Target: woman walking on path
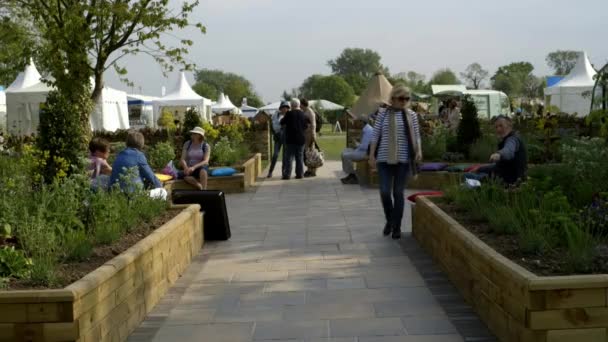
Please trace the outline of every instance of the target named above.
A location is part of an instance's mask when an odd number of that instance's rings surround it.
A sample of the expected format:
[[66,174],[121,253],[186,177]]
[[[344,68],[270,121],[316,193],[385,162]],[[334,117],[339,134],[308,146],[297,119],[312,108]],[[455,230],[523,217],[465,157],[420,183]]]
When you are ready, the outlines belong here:
[[285,154],[284,130],[281,124],[281,120],[290,109],[290,105],[286,100],[280,103],[279,111],[272,116],[272,124],[274,147],[274,151],[272,156],[271,163],[267,177],[267,178],[271,178],[279,156],[282,146],[283,148],[283,157]]
[[376,120],[370,150],[369,163],[372,168],[377,167],[380,185],[380,193],[386,221],[383,233],[386,236],[392,233],[392,238],[398,240],[401,236],[401,223],[405,206],[404,193],[408,175],[416,173],[416,162],[422,161],[421,140],[417,114],[407,108],[410,100],[410,91],[407,87],[400,85],[393,88],[391,92],[390,107],[386,109],[381,109]]

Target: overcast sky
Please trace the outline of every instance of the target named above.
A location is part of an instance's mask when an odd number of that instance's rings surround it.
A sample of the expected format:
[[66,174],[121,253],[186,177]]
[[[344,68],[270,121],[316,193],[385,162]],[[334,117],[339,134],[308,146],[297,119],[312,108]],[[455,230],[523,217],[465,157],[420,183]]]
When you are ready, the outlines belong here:
[[[428,79],[437,69],[448,67],[459,73],[473,62],[478,62],[493,74],[498,66],[517,61],[530,61],[535,67],[535,74],[539,76],[551,73],[544,60],[547,53],[557,49],[585,50],[597,68],[608,60],[607,27],[608,0],[466,0],[462,1],[446,0],[407,1],[401,0],[202,0],[191,18],[207,26],[207,33],[202,35],[190,30],[172,33],[180,37],[188,37],[195,42],[187,58],[201,68],[219,69],[243,75],[251,81],[265,102],[277,101],[283,91],[298,87],[311,73],[329,74],[328,60],[335,58],[346,47],[370,48],[382,55],[382,62],[393,73],[412,70],[426,75]],[[139,56],[127,59],[128,77],[136,83],[135,92],[159,96],[163,85],[170,91],[174,86],[178,73],[170,74],[168,79],[163,77],[159,66],[149,57]],[[131,92],[131,88],[122,85],[114,75],[108,75],[106,84]],[[166,35],[167,43],[175,42],[175,38]],[[188,79],[193,83],[193,73],[188,73]],[[181,4],[179,0],[172,0],[173,4]]]

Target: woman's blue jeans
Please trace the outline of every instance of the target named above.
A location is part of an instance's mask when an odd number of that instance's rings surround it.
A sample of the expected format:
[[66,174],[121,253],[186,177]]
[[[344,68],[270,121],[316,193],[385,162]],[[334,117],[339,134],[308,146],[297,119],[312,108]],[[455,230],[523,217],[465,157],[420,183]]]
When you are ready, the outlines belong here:
[[405,203],[404,192],[409,172],[409,167],[407,163],[399,163],[394,165],[390,165],[385,162],[378,162],[377,169],[379,178],[380,192],[381,199],[387,223],[391,224],[394,230],[400,231],[404,210]]

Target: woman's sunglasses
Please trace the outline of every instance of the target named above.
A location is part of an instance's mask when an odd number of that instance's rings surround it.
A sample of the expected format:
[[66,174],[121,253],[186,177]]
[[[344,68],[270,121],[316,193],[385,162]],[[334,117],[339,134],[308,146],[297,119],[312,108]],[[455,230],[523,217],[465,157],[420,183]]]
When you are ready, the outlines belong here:
[[411,100],[410,99],[412,98],[403,96],[401,97],[397,97],[398,100],[406,102]]

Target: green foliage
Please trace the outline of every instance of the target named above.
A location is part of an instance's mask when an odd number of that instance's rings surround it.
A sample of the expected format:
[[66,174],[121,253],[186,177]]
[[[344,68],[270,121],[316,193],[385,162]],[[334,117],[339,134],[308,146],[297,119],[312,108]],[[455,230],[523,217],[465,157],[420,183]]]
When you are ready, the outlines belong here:
[[376,52],[370,49],[352,48],[345,48],[342,52],[336,59],[328,61],[328,64],[332,70],[333,74],[343,77],[346,82],[351,86],[356,94],[361,94],[365,89],[370,79],[379,71],[387,75],[389,74],[388,69],[381,64],[381,56]]
[[[78,174],[65,177],[50,184],[41,184],[35,180],[36,173],[32,171],[38,163],[36,154],[32,153],[30,147],[20,156],[8,156],[0,155],[0,213],[0,227],[11,227],[9,234],[17,240],[17,252],[22,253],[28,261],[27,272],[20,274],[12,274],[11,277],[22,277],[31,285],[53,285],[61,281],[58,271],[62,262],[87,260],[96,244],[114,242],[126,232],[143,222],[148,222],[166,209],[166,202],[152,199],[144,192],[136,192],[127,196],[119,191],[91,191],[88,177]],[[0,273],[0,278],[6,276]]]
[[304,81],[300,89],[302,96],[309,99],[323,99],[346,106],[352,105],[355,97],[353,89],[341,76],[333,75],[329,76],[317,75],[312,75]]
[[470,152],[470,148],[481,136],[481,131],[476,106],[472,98],[467,94],[462,101],[462,107],[461,111],[462,117],[459,124],[457,134],[457,143],[463,153],[468,157]]
[[175,116],[170,111],[166,110],[164,110],[159,118],[157,123],[158,125],[159,126],[171,131],[173,131],[176,129],[175,120]]
[[22,250],[16,250],[14,246],[5,246],[2,248],[0,248],[0,277],[10,277],[21,278],[27,275],[27,273],[31,265],[31,260],[26,257]]
[[518,62],[503,66],[500,67],[491,79],[492,83],[494,89],[505,92],[511,98],[520,97],[534,98],[542,95],[542,82],[531,73],[535,69],[530,62]]
[[68,99],[57,91],[53,91],[48,94],[46,102],[40,113],[40,123],[38,129],[38,138],[36,142],[38,148],[42,153],[44,164],[43,174],[45,182],[50,183],[57,179],[63,178],[82,169],[82,156],[85,149],[85,136],[80,121],[80,114],[90,108],[90,100],[84,95],[77,98],[72,94],[72,99]]
[[446,69],[441,69],[434,73],[432,77],[429,82],[432,85],[448,85],[459,84],[461,83],[454,72],[448,68],[444,68]]
[[0,46],[3,46],[0,50],[0,85],[7,85],[11,84],[19,72],[23,71],[29,58],[34,56],[37,49],[37,43],[30,33],[30,29],[23,20],[18,20],[0,16]]
[[422,140],[422,152],[425,160],[438,161],[442,159],[446,152],[447,144],[447,140],[449,132],[443,124],[439,124],[431,128],[430,134],[425,134]]
[[201,118],[200,114],[194,109],[190,108],[185,112],[183,126],[183,132],[188,132],[194,128],[197,127],[202,127],[203,125],[203,121]]
[[204,122],[202,126],[202,127],[205,131],[206,140],[212,144],[216,142],[219,137],[220,132],[212,124],[208,122]]
[[474,89],[479,89],[485,79],[489,76],[489,72],[481,67],[480,63],[472,63],[466,68],[465,72],[461,73],[461,77],[468,82],[470,86]]
[[238,149],[238,145],[233,144],[229,138],[224,136],[214,145],[211,156],[211,161],[213,165],[220,166],[233,166],[242,159],[242,150]]
[[597,125],[600,129],[600,136],[608,140],[608,110],[599,109],[591,112],[587,117],[586,120],[588,124],[592,124]]
[[576,64],[580,52],[569,50],[558,50],[548,54],[546,58],[547,65],[554,70],[555,75],[568,75],[573,68]]
[[262,107],[263,104],[259,96],[255,91],[251,82],[242,76],[232,73],[218,70],[202,69],[196,73],[196,83],[192,88],[200,95],[208,98],[217,99],[222,92],[230,98],[236,106],[240,106],[242,99],[247,98],[248,105],[255,107]]
[[387,78],[391,84],[396,84],[400,83],[404,84],[410,88],[413,93],[424,94],[430,94],[431,92],[430,86],[425,80],[426,76],[413,71],[399,73]]
[[488,161],[491,154],[497,151],[497,139],[494,135],[486,134],[481,137],[470,147],[469,154],[469,158],[471,161],[480,162],[484,163]]
[[169,161],[174,160],[176,156],[174,146],[172,143],[166,142],[161,142],[150,148],[146,152],[148,161],[153,170],[162,170]]

